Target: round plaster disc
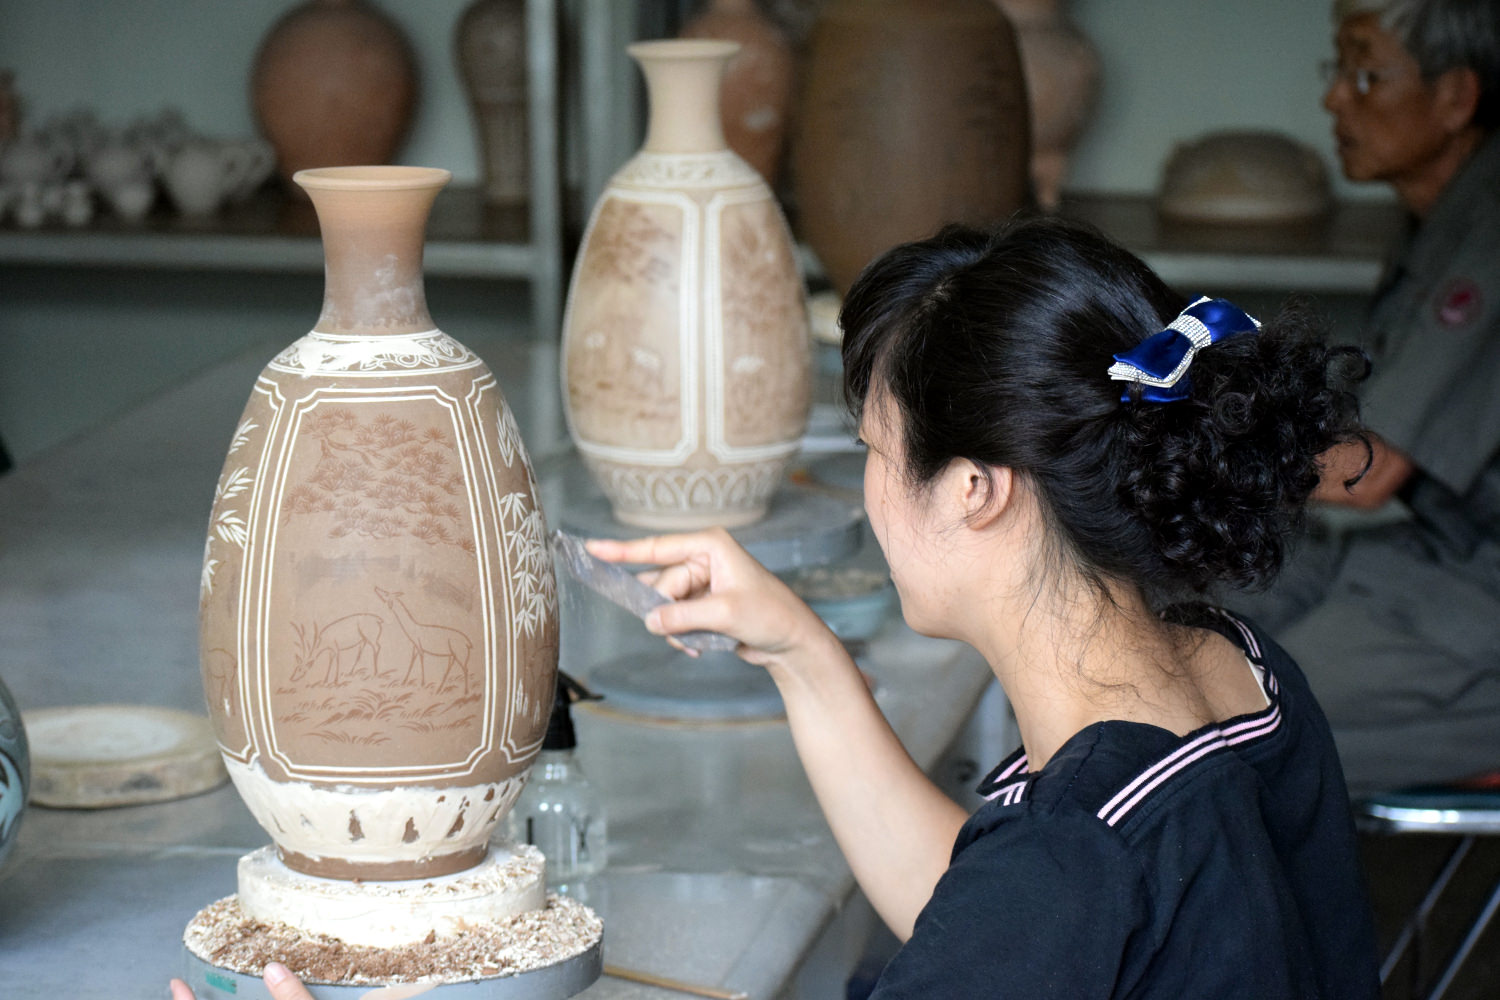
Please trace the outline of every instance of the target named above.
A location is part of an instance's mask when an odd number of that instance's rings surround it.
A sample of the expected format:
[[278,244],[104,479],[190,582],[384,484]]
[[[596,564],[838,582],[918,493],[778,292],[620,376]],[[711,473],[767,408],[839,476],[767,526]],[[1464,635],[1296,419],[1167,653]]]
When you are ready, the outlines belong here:
[[[420,995],[431,1000],[562,1000],[583,991],[600,977],[603,966],[601,942],[596,942],[584,952],[543,968],[510,976],[452,983],[420,983],[389,986],[306,984],[305,988],[317,1000],[403,1000]],[[274,1000],[261,978],[213,966],[184,948],[184,978],[199,1000]]]
[[22,714],[31,752],[32,776],[31,803],[58,808],[101,808],[169,800],[205,792],[228,780],[208,718],[187,712],[151,706],[96,705],[38,709]]

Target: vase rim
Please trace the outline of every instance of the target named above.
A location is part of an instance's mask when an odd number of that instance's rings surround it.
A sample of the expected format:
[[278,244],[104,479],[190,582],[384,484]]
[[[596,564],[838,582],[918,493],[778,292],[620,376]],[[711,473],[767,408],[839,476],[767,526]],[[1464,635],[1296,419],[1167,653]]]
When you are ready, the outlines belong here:
[[452,178],[451,171],[443,168],[381,165],[377,166],[347,166],[301,169],[293,175],[293,180],[306,190],[396,190],[445,186]]
[[676,38],[641,41],[632,43],[625,48],[633,58],[678,59],[728,58],[738,53],[742,46],[738,42],[718,39],[689,39]]

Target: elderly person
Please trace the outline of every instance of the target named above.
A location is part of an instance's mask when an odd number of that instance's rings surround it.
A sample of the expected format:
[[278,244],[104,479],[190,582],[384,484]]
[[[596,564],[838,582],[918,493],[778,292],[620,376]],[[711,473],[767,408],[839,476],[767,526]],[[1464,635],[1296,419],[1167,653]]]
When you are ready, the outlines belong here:
[[[1337,540],[1311,539],[1273,592],[1230,602],[1270,629],[1303,667],[1332,724],[1349,783],[1356,791],[1460,779],[1500,768],[1500,135],[1500,4],[1495,0],[1342,0],[1336,5],[1338,54],[1322,104],[1333,114],[1338,156],[1348,179],[1388,183],[1410,215],[1410,227],[1373,296],[1365,344],[1375,368],[1362,396],[1372,451],[1350,444],[1327,452],[1318,500],[1372,510],[1399,498],[1412,516],[1400,524],[1351,530]],[[1369,458],[1369,468],[1357,483],[1347,485]]]

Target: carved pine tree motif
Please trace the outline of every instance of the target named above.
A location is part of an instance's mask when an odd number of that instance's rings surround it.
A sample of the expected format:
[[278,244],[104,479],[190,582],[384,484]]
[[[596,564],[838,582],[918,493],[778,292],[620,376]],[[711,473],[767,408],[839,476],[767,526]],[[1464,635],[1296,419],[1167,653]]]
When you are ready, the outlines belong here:
[[348,408],[328,407],[311,413],[300,433],[317,441],[321,453],[311,474],[288,491],[281,510],[284,523],[298,516],[317,516],[329,522],[328,537],[356,536],[377,539],[411,536],[432,545],[453,545],[471,553],[475,548],[461,502],[464,488],[452,437],[437,427],[419,429],[414,423],[383,412],[364,422]]

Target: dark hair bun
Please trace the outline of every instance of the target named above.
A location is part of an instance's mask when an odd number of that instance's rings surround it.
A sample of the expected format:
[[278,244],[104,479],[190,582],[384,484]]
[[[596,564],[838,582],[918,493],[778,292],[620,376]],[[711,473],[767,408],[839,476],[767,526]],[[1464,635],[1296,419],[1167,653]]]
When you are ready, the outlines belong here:
[[1257,332],[1232,337],[1199,351],[1190,369],[1188,398],[1168,403],[1149,402],[1107,374],[1113,355],[1129,350],[1167,325],[1187,303],[1134,256],[1089,227],[1056,219],[1035,219],[992,232],[952,226],[930,239],[894,248],[869,266],[852,287],[843,307],[845,394],[857,419],[872,387],[888,391],[900,415],[907,475],[914,489],[928,483],[955,458],[1019,471],[1033,488],[1060,548],[1097,587],[1113,579],[1133,582],[1156,607],[1221,585],[1252,587],[1269,583],[1278,568],[1306,500],[1319,481],[1319,456],[1332,445],[1360,436],[1353,387],[1368,368],[1358,350],[1324,346],[1310,310],[1293,306]]
[[1155,589],[1183,588],[1201,593],[1220,583],[1243,589],[1268,585],[1282,564],[1288,537],[1299,524],[1305,503],[1320,481],[1319,457],[1327,448],[1357,435],[1357,403],[1351,387],[1369,371],[1367,359],[1353,347],[1326,347],[1311,311],[1302,303],[1292,303],[1257,333],[1235,336],[1199,352],[1191,365],[1189,398],[1166,405],[1134,400],[1120,407],[1116,428],[1122,449],[1136,459],[1125,466],[1119,486],[1120,501],[1150,528],[1161,564]]

